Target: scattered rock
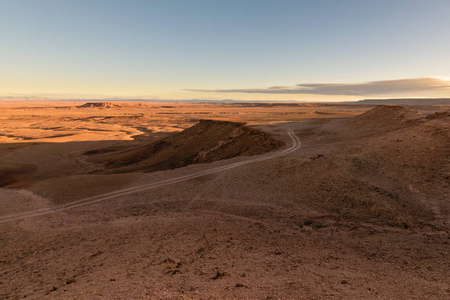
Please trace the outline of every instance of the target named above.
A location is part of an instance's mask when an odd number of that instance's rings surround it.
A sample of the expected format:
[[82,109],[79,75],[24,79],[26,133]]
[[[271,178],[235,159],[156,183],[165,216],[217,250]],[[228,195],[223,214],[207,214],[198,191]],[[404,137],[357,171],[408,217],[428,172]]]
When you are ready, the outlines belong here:
[[99,250],[98,251],[91,255],[90,258],[93,258],[97,256],[102,254],[104,252]]
[[223,278],[225,275],[225,273],[223,272],[217,271],[215,276],[210,279],[215,280]]

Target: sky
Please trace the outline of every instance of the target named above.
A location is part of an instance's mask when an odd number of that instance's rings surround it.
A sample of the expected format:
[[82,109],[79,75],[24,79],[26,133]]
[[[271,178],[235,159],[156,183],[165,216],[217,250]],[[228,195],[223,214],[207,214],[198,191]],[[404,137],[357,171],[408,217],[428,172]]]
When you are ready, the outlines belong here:
[[314,0],[308,1],[272,0],[229,0],[225,1],[203,0],[172,0],[146,1],[82,0],[72,1],[50,0],[0,0],[0,96],[29,96],[65,98],[95,98],[114,97],[160,99],[167,100],[202,99],[332,101],[358,100],[368,98],[433,97],[450,97],[450,0]]

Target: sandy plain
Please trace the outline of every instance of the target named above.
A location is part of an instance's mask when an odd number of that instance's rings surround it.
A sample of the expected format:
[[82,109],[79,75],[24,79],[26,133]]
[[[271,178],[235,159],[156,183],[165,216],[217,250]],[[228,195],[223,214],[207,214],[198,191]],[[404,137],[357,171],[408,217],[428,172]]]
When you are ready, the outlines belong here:
[[[0,299],[336,299],[444,299],[449,297],[449,215],[449,107],[444,105],[403,107],[341,104],[137,103],[113,104],[96,107],[82,107],[86,102],[2,102],[0,120],[0,262]],[[102,173],[102,160],[85,154],[91,150],[105,149],[121,151],[143,146],[170,136],[197,123],[201,119],[247,122],[251,127],[271,134],[274,138],[285,142],[285,146],[261,156],[242,156],[158,172]],[[125,189],[130,192],[78,207],[62,210],[76,201]],[[193,175],[199,176],[147,189],[133,188]],[[295,142],[288,132],[294,132],[302,146],[279,156],[270,156],[292,147]],[[26,216],[21,214],[32,211],[51,212],[43,215]],[[243,164],[266,154],[271,158]]]

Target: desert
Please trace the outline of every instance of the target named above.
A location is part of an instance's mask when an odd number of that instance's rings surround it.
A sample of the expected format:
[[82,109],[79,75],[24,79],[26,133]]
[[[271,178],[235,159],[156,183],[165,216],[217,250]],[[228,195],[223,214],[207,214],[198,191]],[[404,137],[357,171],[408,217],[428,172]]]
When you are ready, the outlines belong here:
[[31,1],[0,1],[0,290],[0,300],[33,299],[81,300],[176,299],[294,299],[396,299],[450,299],[450,38],[450,0],[419,1],[291,0],[265,1],[106,0],[78,1],[35,0]]
[[0,299],[383,299],[445,299],[449,297],[450,147],[450,104],[383,105],[366,103],[141,102],[25,101],[1,101],[0,106]]

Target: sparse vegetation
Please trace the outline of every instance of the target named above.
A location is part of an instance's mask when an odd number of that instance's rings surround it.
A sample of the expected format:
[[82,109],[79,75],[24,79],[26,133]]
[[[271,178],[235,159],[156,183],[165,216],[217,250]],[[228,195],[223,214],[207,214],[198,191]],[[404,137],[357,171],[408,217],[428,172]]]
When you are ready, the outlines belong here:
[[311,226],[315,229],[318,229],[326,227],[326,226],[321,223],[315,223]]

